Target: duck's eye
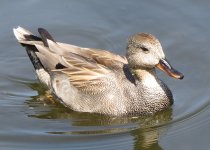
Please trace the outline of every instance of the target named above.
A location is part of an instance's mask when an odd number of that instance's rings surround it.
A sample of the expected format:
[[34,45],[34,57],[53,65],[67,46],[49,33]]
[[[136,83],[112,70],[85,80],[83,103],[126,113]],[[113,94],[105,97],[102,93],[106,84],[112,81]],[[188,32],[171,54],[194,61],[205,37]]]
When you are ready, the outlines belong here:
[[145,52],[148,52],[149,50],[147,48],[143,47],[140,48]]

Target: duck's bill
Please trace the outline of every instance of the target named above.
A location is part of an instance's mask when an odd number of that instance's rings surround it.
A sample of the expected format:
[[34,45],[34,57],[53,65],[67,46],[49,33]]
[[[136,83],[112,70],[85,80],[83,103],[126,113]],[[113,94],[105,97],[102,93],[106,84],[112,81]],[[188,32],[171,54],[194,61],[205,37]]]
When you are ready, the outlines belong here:
[[184,77],[184,75],[173,68],[170,64],[166,59],[161,59],[157,65],[155,66],[157,67],[161,70],[165,72],[170,76],[177,79],[183,79]]

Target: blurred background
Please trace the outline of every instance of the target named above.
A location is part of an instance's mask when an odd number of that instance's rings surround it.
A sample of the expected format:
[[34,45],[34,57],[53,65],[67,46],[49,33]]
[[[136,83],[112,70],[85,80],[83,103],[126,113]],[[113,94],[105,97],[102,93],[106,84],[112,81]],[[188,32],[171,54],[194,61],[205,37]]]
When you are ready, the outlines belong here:
[[[148,1],[130,0],[65,0],[61,1],[51,0],[28,0],[10,1],[2,0],[0,7],[0,118],[0,145],[1,149],[9,150],[38,149],[69,149],[73,150],[88,149],[97,149],[111,150],[115,149],[126,150],[132,150],[147,149],[160,150],[164,149],[169,150],[185,149],[186,150],[209,149],[210,143],[210,104],[210,73],[209,69],[210,59],[210,50],[209,46],[210,40],[210,1],[206,0],[199,1],[191,0],[175,0],[171,1],[165,0]],[[23,47],[18,44],[13,34],[12,29],[17,26],[21,26],[37,34],[37,28],[41,27],[45,28],[53,35],[56,40],[81,46],[104,49],[123,55],[125,54],[126,41],[130,35],[139,32],[145,32],[153,34],[159,39],[162,45],[168,59],[174,67],[185,75],[184,80],[176,80],[169,77],[162,72],[158,71],[158,75],[171,89],[175,98],[175,102],[171,109],[166,110],[150,117],[135,116],[129,117],[111,117],[94,114],[82,113],[74,112],[53,101],[49,101],[46,96],[47,92],[38,81],[31,63]]]

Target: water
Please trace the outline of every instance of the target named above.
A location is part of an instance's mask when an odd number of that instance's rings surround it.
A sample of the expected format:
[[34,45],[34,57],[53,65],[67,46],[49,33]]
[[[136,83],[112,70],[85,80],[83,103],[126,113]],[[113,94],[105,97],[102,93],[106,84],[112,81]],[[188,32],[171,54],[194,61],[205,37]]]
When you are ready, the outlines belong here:
[[[133,0],[129,1],[123,0],[108,0],[104,1],[100,0],[85,0],[57,1],[22,0],[13,2],[5,1],[1,1],[0,12],[1,12],[0,47],[0,70],[0,121],[0,147],[5,150],[42,149],[69,149],[73,150],[88,149],[120,149],[124,150],[133,149],[137,150],[142,149],[151,149],[158,150],[165,149],[172,150],[183,149],[188,150],[205,149],[209,149],[210,143],[210,133],[209,129],[210,123],[210,96],[209,92],[210,88],[210,73],[209,68],[210,58],[209,43],[210,39],[209,35],[210,31],[210,3],[208,0],[198,1],[187,0],[187,1],[178,0],[174,1],[161,0],[153,2]],[[172,108],[150,117],[142,117],[138,116],[128,117],[111,117],[100,115],[74,112],[53,101],[46,101],[46,91],[39,83],[36,78],[34,70],[27,56],[25,51],[17,42],[12,33],[12,28],[19,25],[37,33],[37,27],[43,27],[48,29],[54,36],[56,40],[86,47],[90,47],[104,49],[123,55],[125,52],[126,41],[129,36],[137,32],[147,32],[153,34],[158,37],[161,42],[167,56],[173,66],[185,74],[185,79],[181,81],[176,80],[169,77],[163,73],[158,71],[159,77],[166,82],[171,89],[175,97],[175,102]]]

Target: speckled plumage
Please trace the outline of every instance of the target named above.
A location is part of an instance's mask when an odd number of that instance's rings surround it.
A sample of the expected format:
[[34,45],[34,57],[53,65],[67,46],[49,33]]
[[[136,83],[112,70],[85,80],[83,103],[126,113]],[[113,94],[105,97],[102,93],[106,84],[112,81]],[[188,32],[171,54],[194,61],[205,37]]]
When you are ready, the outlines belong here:
[[82,112],[99,113],[109,115],[118,115],[136,114],[149,115],[162,110],[170,106],[173,102],[173,97],[171,92],[167,86],[156,76],[155,67],[156,66],[165,71],[171,76],[178,78],[183,78],[182,74],[172,68],[165,58],[161,45],[157,39],[153,35],[142,33],[131,36],[128,42],[126,57],[127,58],[102,50],[83,48],[68,44],[56,42],[48,32],[44,29],[39,28],[40,38],[23,28],[19,27],[14,29],[14,33],[19,43],[26,47],[27,52],[36,70],[37,75],[41,82],[45,84],[62,103],[67,106],[76,111]]

